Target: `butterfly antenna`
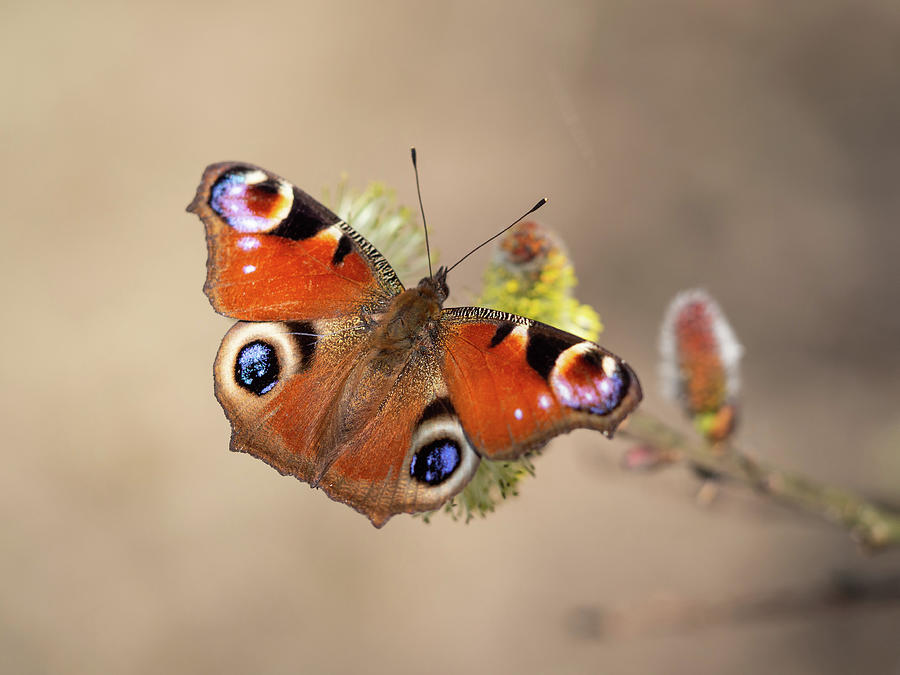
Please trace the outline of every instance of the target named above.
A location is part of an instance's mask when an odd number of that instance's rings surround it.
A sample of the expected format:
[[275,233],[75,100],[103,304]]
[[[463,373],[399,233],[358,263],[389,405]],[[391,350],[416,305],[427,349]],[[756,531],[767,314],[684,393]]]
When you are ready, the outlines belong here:
[[470,251],[445,271],[448,273],[466,259],[481,248],[500,236],[520,222],[529,215],[537,210],[547,203],[547,198],[542,198],[528,211],[512,223],[493,236],[482,243]]
[[427,227],[421,195],[419,177],[417,165],[417,155],[415,147],[411,147],[411,157],[414,170],[418,197],[425,235],[426,250],[429,272],[429,277],[433,277],[431,261],[429,240]]

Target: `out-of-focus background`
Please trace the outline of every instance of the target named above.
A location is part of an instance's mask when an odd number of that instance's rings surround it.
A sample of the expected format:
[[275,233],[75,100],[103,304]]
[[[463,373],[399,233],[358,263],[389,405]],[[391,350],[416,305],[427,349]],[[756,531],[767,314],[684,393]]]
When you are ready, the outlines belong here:
[[[629,360],[644,379],[647,410],[677,423],[656,382],[656,332],[666,303],[679,289],[703,285],[719,299],[745,346],[742,446],[780,464],[887,499],[900,499],[900,272],[900,87],[900,5],[890,0],[509,2],[30,3],[14,0],[0,6],[2,265],[5,309],[1,351],[3,468],[0,472],[0,646],[4,672],[341,672],[896,673],[900,667],[897,606],[790,608],[790,598],[826,590],[836,574],[878,580],[900,572],[900,553],[862,556],[842,531],[730,489],[707,510],[694,504],[697,481],[680,469],[653,476],[623,474],[616,465],[625,446],[585,431],[558,438],[537,462],[538,477],[488,519],[468,524],[397,517],[379,532],[352,510],[250,458],[227,452],[229,427],[212,395],[211,362],[229,321],[214,314],[201,292],[206,254],[201,223],[183,211],[207,163],[234,158],[259,163],[319,195],[345,172],[356,187],[376,178],[396,187],[401,201],[416,203],[408,146],[419,148],[424,196],[436,246],[448,261],[493,233],[545,194],[552,200],[539,217],[566,239],[581,280],[579,297],[600,310],[607,328],[600,341]],[[487,253],[457,269],[453,282],[457,303],[476,294]],[[653,621],[662,612],[695,620]]]

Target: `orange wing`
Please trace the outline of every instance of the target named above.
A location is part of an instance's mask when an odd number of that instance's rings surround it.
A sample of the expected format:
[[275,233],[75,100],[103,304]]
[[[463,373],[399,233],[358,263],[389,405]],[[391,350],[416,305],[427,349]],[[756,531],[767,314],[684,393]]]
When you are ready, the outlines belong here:
[[231,449],[252,454],[280,471],[324,490],[333,499],[348,504],[380,527],[395,513],[433,510],[460,491],[473,476],[480,460],[465,435],[451,404],[433,354],[412,358],[401,373],[382,374],[366,357],[370,329],[357,317],[334,320],[283,322],[238,322],[224,337],[215,364],[216,395],[232,425]]
[[240,163],[220,163],[207,168],[188,211],[198,214],[206,226],[208,251],[207,278],[204,289],[216,311],[227,316],[251,321],[326,318],[357,314],[362,307],[375,312],[392,296],[402,291],[403,287],[390,265],[369,242],[336,215],[304,192],[275,175],[252,165]]
[[482,308],[464,307],[444,310],[441,323],[444,352],[442,371],[453,403],[465,431],[475,448],[487,459],[510,459],[539,448],[556,435],[578,428],[596,429],[609,436],[642,399],[641,388],[635,373],[623,360],[599,346],[574,335],[519,316]]

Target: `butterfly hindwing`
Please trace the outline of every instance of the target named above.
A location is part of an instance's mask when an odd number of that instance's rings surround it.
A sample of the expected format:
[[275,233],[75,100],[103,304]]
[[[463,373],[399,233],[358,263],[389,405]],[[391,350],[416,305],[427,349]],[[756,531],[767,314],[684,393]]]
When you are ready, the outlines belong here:
[[332,498],[348,504],[381,526],[395,513],[433,510],[462,489],[475,473],[480,459],[466,437],[442,379],[434,353],[412,355],[397,372],[382,373],[371,357],[371,330],[361,319],[282,322],[238,322],[224,338],[215,363],[216,394],[232,426],[232,450],[250,453],[282,472],[323,489]]
[[293,475],[307,482],[313,482],[316,473],[319,438],[330,403],[330,393],[340,386],[342,369],[349,362],[358,357],[364,337],[357,321],[353,320],[287,322],[237,322],[224,336],[214,364],[215,393],[232,427],[231,450],[249,452],[285,474]]
[[198,214],[205,224],[208,244],[207,280],[204,289],[216,311],[231,317],[252,321],[339,317],[358,313],[364,306],[376,310],[404,288],[390,265],[366,240],[336,215],[307,194],[276,175],[249,164],[228,162],[210,165],[205,171],[196,195],[188,210]]
[[442,318],[443,373],[450,394],[469,439],[486,459],[510,459],[539,448],[556,435],[578,428],[596,429],[609,436],[642,399],[638,378],[624,361],[596,344],[547,325],[518,316],[484,308],[459,307],[444,310]]
[[432,375],[438,375],[434,364],[423,363],[411,367],[386,394],[383,403],[352,438],[347,438],[334,462],[328,468],[319,484],[332,498],[347,503],[370,518],[379,527],[395,514],[423,512],[436,509],[463,489],[475,474],[481,458],[469,441],[446,392],[435,390],[436,379],[418,371],[430,370]]

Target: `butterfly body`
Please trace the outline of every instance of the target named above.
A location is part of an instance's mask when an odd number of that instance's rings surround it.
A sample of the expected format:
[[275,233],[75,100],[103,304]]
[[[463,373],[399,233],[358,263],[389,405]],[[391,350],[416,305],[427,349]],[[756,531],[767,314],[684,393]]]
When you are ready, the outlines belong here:
[[442,307],[449,293],[444,269],[405,290],[390,265],[359,233],[305,193],[275,175],[251,165],[226,162],[208,167],[189,210],[198,214],[206,225],[209,256],[206,292],[216,311],[240,320],[224,337],[214,366],[216,394],[232,426],[232,449],[249,453],[347,503],[380,526],[396,513],[433,510],[459,492],[475,474],[481,459],[510,459],[541,447],[553,436],[580,427],[597,429],[608,436],[641,399],[640,384],[624,361],[593,343],[529,319],[484,308]]

